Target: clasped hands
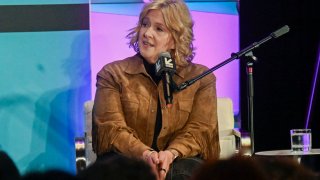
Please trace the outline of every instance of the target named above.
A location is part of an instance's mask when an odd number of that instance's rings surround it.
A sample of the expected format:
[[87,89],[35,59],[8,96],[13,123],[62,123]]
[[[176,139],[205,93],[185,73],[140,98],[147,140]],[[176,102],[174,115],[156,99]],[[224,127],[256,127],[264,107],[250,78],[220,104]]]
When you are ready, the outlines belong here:
[[169,150],[161,151],[158,152],[153,150],[147,150],[143,152],[143,159],[151,166],[152,170],[155,174],[156,175],[158,180],[164,180],[168,171],[169,171],[170,166],[173,161],[175,157],[175,155],[170,151]]

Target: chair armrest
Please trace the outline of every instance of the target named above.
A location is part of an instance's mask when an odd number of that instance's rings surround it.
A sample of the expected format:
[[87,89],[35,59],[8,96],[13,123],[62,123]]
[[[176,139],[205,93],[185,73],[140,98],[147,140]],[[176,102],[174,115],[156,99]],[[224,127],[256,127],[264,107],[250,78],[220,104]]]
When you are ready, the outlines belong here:
[[219,136],[223,137],[224,136],[235,135],[237,137],[241,138],[241,132],[239,130],[235,129],[229,129],[225,130],[219,131]]
[[234,153],[238,154],[242,146],[241,139],[241,132],[237,129],[228,129],[226,130],[219,131],[219,136],[221,140],[224,140],[229,139],[229,141],[232,136],[234,137],[231,139],[235,139],[233,140],[234,146],[233,144],[234,149]]

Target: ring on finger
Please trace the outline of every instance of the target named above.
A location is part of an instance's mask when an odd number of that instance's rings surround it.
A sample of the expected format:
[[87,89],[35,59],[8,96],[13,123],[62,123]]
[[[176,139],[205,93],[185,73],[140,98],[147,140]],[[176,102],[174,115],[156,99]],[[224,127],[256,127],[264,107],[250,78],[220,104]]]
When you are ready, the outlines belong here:
[[167,172],[167,170],[163,168],[160,168],[160,171],[164,171],[165,175]]

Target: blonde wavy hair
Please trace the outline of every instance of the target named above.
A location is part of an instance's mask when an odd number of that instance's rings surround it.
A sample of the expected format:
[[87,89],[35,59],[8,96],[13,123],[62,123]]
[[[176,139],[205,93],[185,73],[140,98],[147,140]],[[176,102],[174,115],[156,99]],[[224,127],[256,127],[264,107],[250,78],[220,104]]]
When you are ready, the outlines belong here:
[[195,48],[193,46],[194,35],[193,34],[193,26],[194,24],[192,19],[188,8],[183,0],[154,0],[144,6],[140,14],[139,19],[137,26],[129,30],[129,34],[127,36],[128,39],[130,39],[129,46],[133,48],[137,52],[139,52],[138,41],[139,31],[140,31],[143,19],[147,14],[151,10],[160,10],[162,13],[164,18],[165,24],[171,33],[174,40],[175,45],[175,49],[171,52],[171,56],[176,60],[177,64],[182,65],[193,60],[195,54],[194,52]]

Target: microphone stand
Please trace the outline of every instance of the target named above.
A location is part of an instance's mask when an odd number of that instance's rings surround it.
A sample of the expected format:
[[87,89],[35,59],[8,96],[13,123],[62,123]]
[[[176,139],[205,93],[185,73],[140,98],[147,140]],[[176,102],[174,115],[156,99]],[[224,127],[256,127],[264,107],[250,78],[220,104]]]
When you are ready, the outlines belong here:
[[255,142],[254,141],[254,119],[253,112],[254,105],[253,107],[254,102],[253,100],[254,94],[253,67],[255,61],[256,63],[257,59],[253,54],[251,50],[250,52],[245,55],[245,59],[247,60],[247,67],[246,65],[247,73],[247,89],[248,107],[248,121],[250,125],[249,129],[250,129],[251,132],[250,133],[251,151],[251,155],[254,155],[255,150],[254,147]]
[[250,124],[250,129],[251,133],[250,137],[251,143],[251,153],[253,156],[254,152],[254,137],[253,116],[253,66],[254,62],[257,58],[253,55],[252,51],[257,48],[264,43],[274,38],[277,38],[289,32],[289,27],[290,26],[286,25],[281,28],[275,31],[265,38],[257,42],[252,43],[251,45],[236,53],[232,53],[230,58],[229,58],[208,70],[199,75],[192,79],[188,80],[183,83],[177,86],[174,82],[172,86],[172,88],[177,92],[178,92],[186,88],[207,75],[220,68],[231,62],[236,59],[240,59],[244,54],[249,60],[247,64],[248,86],[248,108],[249,118],[248,120]]

